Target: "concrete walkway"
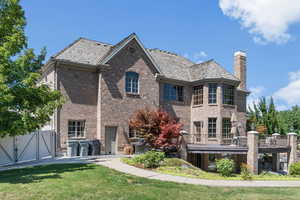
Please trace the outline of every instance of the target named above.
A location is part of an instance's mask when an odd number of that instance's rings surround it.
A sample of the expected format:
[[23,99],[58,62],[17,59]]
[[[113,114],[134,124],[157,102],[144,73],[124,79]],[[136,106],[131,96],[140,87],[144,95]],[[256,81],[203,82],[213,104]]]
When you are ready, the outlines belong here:
[[211,186],[226,187],[300,187],[300,181],[245,181],[223,180],[211,180],[192,178],[183,177],[164,174],[138,168],[122,163],[119,158],[109,159],[103,162],[95,162],[100,165],[108,167],[115,170],[140,177],[164,181],[168,181],[173,182],[190,184],[199,185]]
[[80,158],[82,157],[68,158],[64,157],[46,160],[41,161],[37,162],[25,163],[17,165],[12,166],[0,167],[0,171],[3,171],[13,169],[17,169],[21,168],[41,165],[54,164],[77,163],[92,163],[103,166],[125,173],[136,176],[141,177],[157,180],[174,182],[179,183],[184,183],[189,184],[210,186],[225,187],[300,187],[300,181],[244,181],[222,180],[211,180],[192,178],[183,177],[164,174],[159,173],[134,167],[126,164],[120,161],[120,157],[125,157],[123,156],[97,156],[93,157]]

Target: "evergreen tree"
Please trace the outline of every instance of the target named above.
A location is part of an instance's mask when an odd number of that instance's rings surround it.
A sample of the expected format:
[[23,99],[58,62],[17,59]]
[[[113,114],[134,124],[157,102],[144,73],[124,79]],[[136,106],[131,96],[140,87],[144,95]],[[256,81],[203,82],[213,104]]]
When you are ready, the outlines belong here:
[[40,55],[36,56],[33,50],[27,47],[27,40],[24,29],[26,24],[26,20],[21,6],[20,5],[19,0],[0,0],[0,136],[2,137],[8,135],[21,135],[38,129],[48,121],[56,108],[62,104],[62,99],[61,94],[57,91],[53,91],[47,86],[43,84],[38,84],[41,77],[39,70],[41,69],[42,63],[45,57],[45,50],[42,50]]
[[[272,134],[279,130],[278,115],[278,113],[275,106],[272,96],[268,102],[265,97],[261,97],[258,103],[253,103],[253,110],[249,105],[248,110],[248,120],[256,126],[254,127],[263,126],[266,128],[266,134]],[[249,124],[248,127],[250,127]]]

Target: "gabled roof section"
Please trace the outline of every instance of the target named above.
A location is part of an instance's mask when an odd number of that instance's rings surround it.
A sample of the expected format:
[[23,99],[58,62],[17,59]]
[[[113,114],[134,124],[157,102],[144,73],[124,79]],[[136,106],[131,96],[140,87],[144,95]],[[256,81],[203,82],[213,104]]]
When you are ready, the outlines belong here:
[[70,61],[72,62],[86,64],[94,65],[98,64],[99,58],[103,58],[113,47],[112,45],[83,38],[79,38],[74,42],[66,48],[54,56],[52,58],[60,60]]
[[161,73],[161,71],[159,67],[155,61],[149,53],[145,48],[143,44],[141,42],[135,33],[133,33],[128,36],[114,46],[105,56],[103,59],[101,59],[99,64],[105,64],[111,59],[120,51],[130,42],[134,39],[136,40],[139,45],[145,53],[146,55],[154,66],[157,71],[157,72]]
[[225,79],[239,82],[240,80],[225,69],[218,64],[218,63],[213,60],[210,60],[199,64],[192,65],[189,69],[191,77],[191,81],[194,81],[206,79]]
[[239,82],[239,79],[227,71],[216,62],[213,59],[199,64],[196,64],[184,57],[173,53],[157,49],[146,49],[134,32],[115,45],[113,45],[83,38],[78,39],[51,58],[54,59],[64,61],[68,61],[73,63],[84,64],[91,67],[107,63],[111,59],[131,41],[136,39],[136,41],[154,66],[159,74],[168,79],[172,79],[189,82],[192,82],[205,79],[225,79]]

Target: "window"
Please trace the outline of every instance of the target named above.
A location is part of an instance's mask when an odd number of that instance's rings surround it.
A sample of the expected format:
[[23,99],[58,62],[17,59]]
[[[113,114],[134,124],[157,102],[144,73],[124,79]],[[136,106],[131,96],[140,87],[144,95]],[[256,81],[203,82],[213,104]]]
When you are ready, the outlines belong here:
[[223,85],[223,104],[234,105],[234,86],[228,85]]
[[231,126],[232,128],[231,122],[229,118],[225,118],[223,119],[223,123],[222,134],[223,138],[230,138],[232,137],[231,132]]
[[213,83],[211,83],[210,85],[209,83],[209,87],[208,102],[210,104],[216,104],[217,102],[217,84]]
[[195,134],[200,135],[201,133],[202,126],[202,122],[200,121],[196,121],[194,122],[195,130]]
[[126,72],[126,84],[125,82],[126,86],[125,87],[126,93],[131,93],[138,94],[139,88],[139,74],[135,72]]
[[216,136],[217,120],[217,118],[209,118],[208,121],[208,137],[211,138],[215,138]]
[[200,86],[195,86],[193,89],[193,105],[199,105],[203,104],[203,87],[202,85]]
[[183,86],[174,85],[168,84],[164,84],[164,98],[165,100],[174,101],[183,101]]
[[79,121],[75,121],[71,120],[68,123],[68,137],[84,137],[85,133],[85,121],[83,120]]
[[137,138],[138,136],[137,132],[134,128],[130,127],[129,126],[129,130],[128,134],[129,138]]
[[194,121],[195,132],[194,136],[195,134],[195,142],[201,142],[201,134],[203,125],[202,121],[196,121],[195,123]]

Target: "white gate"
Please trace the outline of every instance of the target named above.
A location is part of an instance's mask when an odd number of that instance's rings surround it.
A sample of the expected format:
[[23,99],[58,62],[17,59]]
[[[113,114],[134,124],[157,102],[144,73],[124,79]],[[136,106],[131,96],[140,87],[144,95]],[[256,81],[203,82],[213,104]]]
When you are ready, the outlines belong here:
[[35,161],[43,159],[55,157],[55,143],[56,139],[54,131],[37,131],[30,134],[19,136],[12,137],[0,138],[0,165],[9,165],[14,164],[31,161]]

